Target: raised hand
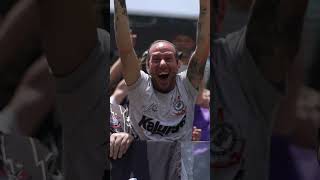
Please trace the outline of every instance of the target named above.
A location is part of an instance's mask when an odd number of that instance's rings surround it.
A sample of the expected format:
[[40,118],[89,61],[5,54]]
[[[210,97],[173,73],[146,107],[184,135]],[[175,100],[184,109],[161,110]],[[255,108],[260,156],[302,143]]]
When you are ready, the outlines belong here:
[[120,53],[120,57],[122,66],[122,72],[127,85],[129,86],[136,82],[140,76],[140,72],[139,61],[136,54],[134,50],[133,44],[130,32],[128,16],[127,15],[127,10],[125,0],[114,0],[115,14],[114,13],[115,34],[117,45],[117,47]]

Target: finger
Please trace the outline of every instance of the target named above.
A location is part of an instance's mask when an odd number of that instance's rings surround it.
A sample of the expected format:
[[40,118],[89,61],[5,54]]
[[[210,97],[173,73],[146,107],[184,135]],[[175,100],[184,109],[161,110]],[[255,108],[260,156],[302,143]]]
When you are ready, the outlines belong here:
[[201,129],[200,129],[195,132],[199,135],[200,135],[202,131]]
[[194,131],[192,134],[192,140],[195,141],[196,137],[196,133]]
[[121,158],[124,153],[126,146],[127,137],[125,136],[122,140],[120,144],[118,156],[118,158]]
[[133,140],[134,139],[130,136],[128,140],[127,139],[124,153],[126,153]]
[[110,143],[109,156],[112,157],[113,155],[114,144],[116,139],[116,135],[115,134],[111,134],[110,137]]
[[198,131],[194,133],[194,140],[196,141],[200,140],[201,135]]
[[199,139],[200,139],[201,134],[199,133],[198,132],[196,136],[198,140]]
[[192,139],[193,141],[197,141],[197,137],[195,136],[193,136]]
[[196,137],[200,134],[196,132],[194,134],[195,138]]
[[118,136],[116,139],[114,145],[113,154],[112,158],[113,156],[113,159],[117,159],[118,154],[121,142],[123,138],[123,136]]

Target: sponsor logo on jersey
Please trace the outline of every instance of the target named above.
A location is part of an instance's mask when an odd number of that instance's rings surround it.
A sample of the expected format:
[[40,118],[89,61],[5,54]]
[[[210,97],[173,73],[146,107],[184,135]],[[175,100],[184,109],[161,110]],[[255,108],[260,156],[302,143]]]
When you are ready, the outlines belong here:
[[144,113],[153,112],[157,112],[158,110],[158,105],[154,103],[153,103],[147,107],[144,111]]
[[153,119],[146,116],[143,116],[141,120],[138,125],[147,131],[152,133],[153,134],[157,134],[162,136],[167,135],[171,133],[175,133],[179,132],[180,129],[185,125],[186,117],[185,115],[183,118],[177,125],[173,126],[168,126],[162,125],[160,121],[157,121]]

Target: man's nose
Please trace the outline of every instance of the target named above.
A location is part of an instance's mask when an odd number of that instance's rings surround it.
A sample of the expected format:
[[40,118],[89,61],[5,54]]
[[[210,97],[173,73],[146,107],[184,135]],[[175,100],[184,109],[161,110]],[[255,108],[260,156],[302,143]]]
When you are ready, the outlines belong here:
[[160,64],[160,66],[165,66],[166,65],[166,61],[163,59],[161,59]]

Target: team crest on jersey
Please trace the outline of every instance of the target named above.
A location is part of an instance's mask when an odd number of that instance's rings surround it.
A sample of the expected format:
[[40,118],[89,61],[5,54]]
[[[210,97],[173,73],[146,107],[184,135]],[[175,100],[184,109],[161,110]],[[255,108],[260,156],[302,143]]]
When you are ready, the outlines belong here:
[[[232,166],[238,164],[240,164],[242,157],[243,159],[243,154],[245,146],[245,141],[242,137],[240,129],[240,127],[235,126],[230,123],[223,121],[223,115],[220,115],[220,117],[214,125],[213,130],[212,148],[213,154],[213,168],[224,168]],[[218,112],[218,114],[219,114],[223,113],[222,112],[221,108]]]
[[173,106],[175,110],[175,115],[181,115],[185,113],[186,109],[186,107],[184,103],[180,98],[180,96],[178,96],[178,97],[175,101],[173,105]]
[[179,100],[175,102],[174,107],[176,111],[180,111],[184,109],[184,105],[183,101]]
[[121,127],[120,121],[115,117],[114,116],[112,117],[111,126],[113,128],[117,128]]
[[111,119],[110,124],[112,128],[116,129],[121,127],[121,123],[120,122],[122,118],[122,116],[114,112],[111,112],[110,115],[111,115]]

